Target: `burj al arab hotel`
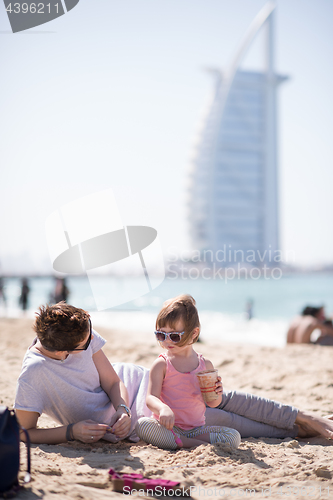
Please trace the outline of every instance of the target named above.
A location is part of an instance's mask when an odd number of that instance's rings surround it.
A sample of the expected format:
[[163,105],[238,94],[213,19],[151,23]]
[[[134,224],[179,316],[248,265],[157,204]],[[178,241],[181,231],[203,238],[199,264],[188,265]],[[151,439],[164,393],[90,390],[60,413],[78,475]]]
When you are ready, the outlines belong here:
[[[277,75],[274,71],[274,2],[268,2],[254,19],[229,67],[224,71],[219,69],[213,70],[216,80],[216,88],[199,136],[190,168],[188,197],[189,225],[193,248],[200,251],[210,250],[215,253],[226,247],[246,253],[250,251],[264,255],[265,250],[273,252],[279,250],[278,194],[277,189],[277,125],[276,102],[277,87],[288,77]],[[240,69],[241,62],[259,30],[265,29],[265,65],[263,71],[257,72]]]

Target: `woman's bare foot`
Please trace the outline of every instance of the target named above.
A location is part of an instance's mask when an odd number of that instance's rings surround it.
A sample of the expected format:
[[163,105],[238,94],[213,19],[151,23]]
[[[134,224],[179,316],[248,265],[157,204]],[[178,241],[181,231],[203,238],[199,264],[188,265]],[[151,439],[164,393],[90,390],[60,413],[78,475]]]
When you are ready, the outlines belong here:
[[318,417],[313,415],[306,412],[299,411],[296,418],[295,422],[299,427],[299,433],[298,437],[311,437],[320,435],[328,439],[333,439],[333,415],[329,415],[325,417]]

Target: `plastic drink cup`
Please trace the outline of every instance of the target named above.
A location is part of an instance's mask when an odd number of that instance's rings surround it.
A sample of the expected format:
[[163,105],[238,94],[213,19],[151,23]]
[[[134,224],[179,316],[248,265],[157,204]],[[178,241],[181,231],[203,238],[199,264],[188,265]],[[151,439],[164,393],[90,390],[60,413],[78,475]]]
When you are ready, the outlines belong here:
[[218,369],[208,370],[202,371],[197,373],[197,376],[202,395],[205,402],[209,402],[218,399],[219,395],[215,392],[216,384],[218,380]]

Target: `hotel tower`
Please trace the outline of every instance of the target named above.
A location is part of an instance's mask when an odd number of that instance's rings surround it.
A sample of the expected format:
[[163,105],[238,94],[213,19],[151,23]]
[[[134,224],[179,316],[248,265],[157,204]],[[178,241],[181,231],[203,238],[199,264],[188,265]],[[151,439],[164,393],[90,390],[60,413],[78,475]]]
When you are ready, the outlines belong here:
[[[194,158],[191,164],[189,178],[188,204],[190,233],[193,248],[200,251],[209,250],[215,255],[220,249],[237,250],[237,257],[250,251],[260,256],[279,250],[278,194],[277,185],[277,131],[276,98],[277,86],[287,78],[274,73],[274,2],[268,2],[252,22],[232,62],[226,71],[211,69],[216,79],[216,87],[195,150]],[[265,68],[260,72],[240,70],[240,64],[258,31],[265,28]]]

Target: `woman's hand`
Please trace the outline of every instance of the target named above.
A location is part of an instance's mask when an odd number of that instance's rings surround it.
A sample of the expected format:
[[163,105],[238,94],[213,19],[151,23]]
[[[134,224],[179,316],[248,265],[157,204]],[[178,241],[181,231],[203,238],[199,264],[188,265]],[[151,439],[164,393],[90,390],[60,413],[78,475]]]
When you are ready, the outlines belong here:
[[131,418],[121,406],[112,417],[110,424],[111,430],[110,432],[120,439],[123,439],[127,437],[130,431],[131,423]]
[[93,443],[99,441],[105,434],[109,426],[105,424],[100,424],[92,420],[82,421],[77,423],[72,427],[73,437],[76,439],[81,441],[85,443]]
[[215,392],[219,395],[222,395],[223,391],[223,388],[221,380],[222,380],[220,376],[218,376],[218,380],[217,380],[215,388]]
[[159,422],[165,427],[169,430],[172,430],[173,427],[175,422],[175,416],[171,408],[166,405],[164,405],[160,411],[159,414]]

